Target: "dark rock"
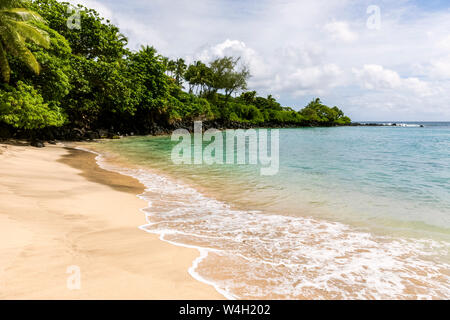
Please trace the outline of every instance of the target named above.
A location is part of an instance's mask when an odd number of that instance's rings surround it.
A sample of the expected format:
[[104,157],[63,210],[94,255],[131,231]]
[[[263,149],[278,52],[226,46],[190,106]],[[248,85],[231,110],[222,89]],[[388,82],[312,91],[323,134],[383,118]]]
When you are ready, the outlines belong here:
[[47,142],[52,145],[56,145],[56,141],[54,140],[51,140],[47,141]]
[[98,129],[97,132],[98,132],[99,138],[103,139],[107,138],[109,133],[108,130],[102,129]]
[[42,141],[38,140],[34,140],[32,141],[31,141],[30,145],[37,148],[41,148],[45,147],[44,143]]
[[36,133],[36,137],[42,140],[47,141],[51,141],[55,140],[54,131],[54,129],[48,128],[44,128],[46,129],[38,130]]
[[79,141],[83,140],[84,134],[85,136],[85,131],[82,129],[77,128],[73,128],[71,133],[72,139]]
[[87,139],[92,140],[99,139],[100,137],[99,133],[94,131],[87,131],[85,134],[85,136]]
[[84,130],[78,128],[74,128],[72,129],[75,134],[82,135],[84,134]]
[[0,139],[8,139],[12,137],[12,135],[10,131],[7,127],[0,124]]

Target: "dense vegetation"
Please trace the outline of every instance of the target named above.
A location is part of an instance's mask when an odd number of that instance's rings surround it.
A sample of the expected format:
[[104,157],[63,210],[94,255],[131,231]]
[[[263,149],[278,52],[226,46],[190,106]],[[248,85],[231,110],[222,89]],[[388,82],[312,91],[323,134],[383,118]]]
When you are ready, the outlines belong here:
[[78,136],[101,129],[123,133],[155,133],[164,128],[176,127],[196,119],[200,119],[217,123],[259,125],[331,126],[349,124],[350,120],[337,107],[329,108],[316,99],[299,112],[280,105],[271,95],[266,98],[257,96],[255,91],[246,91],[250,71],[238,58],[226,57],[207,63],[197,61],[188,66],[183,59],[171,60],[162,56],[152,47],[143,47],[135,53],[126,48],[127,40],[120,30],[93,10],[80,6],[81,28],[68,28],[68,22],[73,14],[68,4],[52,0],[0,0],[0,70],[3,81],[0,85],[0,127],[30,135],[52,132],[63,137],[72,137],[74,131]]

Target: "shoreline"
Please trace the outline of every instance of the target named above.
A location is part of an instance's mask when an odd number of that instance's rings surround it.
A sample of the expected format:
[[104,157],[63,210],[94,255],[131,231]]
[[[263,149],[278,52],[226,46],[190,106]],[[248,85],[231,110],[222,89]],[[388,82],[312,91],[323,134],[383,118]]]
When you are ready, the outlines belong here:
[[[207,257],[209,252],[213,252],[217,250],[202,247],[189,245],[184,243],[171,241],[164,238],[164,234],[154,233],[146,229],[148,227],[154,224],[151,220],[145,209],[151,208],[151,201],[147,207],[139,209],[146,218],[146,224],[140,226],[139,229],[154,236],[156,235],[160,241],[164,242],[177,247],[192,249],[198,251],[199,255],[192,261],[192,265],[189,267],[188,271],[192,278],[196,279],[198,281],[214,288],[220,295],[229,300],[234,300],[239,298],[220,288],[218,284],[208,280],[201,276],[196,270],[199,264]],[[128,173],[122,172],[116,168],[114,169],[109,169],[100,162],[104,159],[104,155],[96,151],[95,148],[85,148],[75,144],[74,148],[67,148],[74,151],[80,151],[84,153],[92,153],[98,169],[99,169],[123,176],[129,177],[135,180],[145,188],[145,185],[138,176],[132,175]],[[148,202],[144,195],[145,191],[135,195],[142,200]]]
[[[106,139],[119,139],[125,136],[158,136],[169,135],[174,131],[178,129],[186,129],[192,133],[194,129],[194,120],[176,122],[170,125],[160,125],[137,132],[132,131],[120,132],[99,128],[89,130],[71,127],[54,128],[46,132],[37,132],[38,136],[31,142],[40,144],[46,141],[53,143],[57,141],[75,142],[82,142]],[[324,124],[314,123],[304,124],[285,122],[275,122],[277,121],[258,123],[247,122],[225,121],[216,118],[215,120],[210,120],[202,121],[203,125],[205,131],[209,129],[228,130],[235,130],[240,129],[244,130],[253,129],[296,129],[319,128],[361,127],[373,127],[377,126],[381,127],[385,126],[387,127],[398,126],[394,123],[389,125],[373,122],[362,123],[358,122],[354,122],[347,124]],[[28,139],[32,140],[28,134],[21,132],[16,132],[14,128],[5,127],[4,131],[0,130],[0,139],[9,140],[24,140]]]
[[[189,184],[162,173],[162,179],[158,179],[161,173],[152,168],[147,171],[145,166],[127,166],[126,160],[116,159],[113,154],[110,159],[108,148],[101,148],[99,162],[107,168],[136,178],[146,185],[148,191],[144,196],[158,211],[148,210],[152,223],[143,227],[147,232],[162,235],[163,241],[182,246],[200,248],[208,255],[196,259],[201,262],[196,271],[201,276],[205,276],[233,295],[250,299],[273,299],[286,298],[290,299],[345,298],[392,298],[397,290],[397,299],[413,299],[421,296],[427,292],[429,298],[442,298],[448,294],[442,288],[441,276],[445,277],[445,271],[441,274],[436,273],[434,262],[422,260],[420,254],[427,244],[408,240],[414,239],[377,236],[371,233],[353,229],[347,225],[311,218],[259,214],[255,216],[231,209],[223,202],[207,196]],[[312,273],[296,271],[296,265],[300,268],[315,268],[307,262],[321,259],[323,266],[329,266],[332,272],[325,272],[324,277],[338,270],[344,274],[348,272],[341,265],[341,259],[348,260],[347,266],[356,266],[364,281],[354,280],[355,287],[365,288],[367,282],[377,283],[380,289],[366,288],[371,294],[363,295],[337,283],[332,295]],[[264,237],[264,225],[275,225],[282,229],[286,226],[292,226],[288,233],[295,237],[299,243],[308,244],[303,248],[297,248],[298,258],[283,254],[290,250],[277,251],[276,241],[272,241],[275,247],[265,244],[280,254],[277,258],[278,263],[272,263],[273,251],[269,250],[266,260],[259,255],[256,262],[253,252],[264,254],[264,246],[260,246],[256,240]],[[277,267],[283,265],[288,269],[281,287],[301,285],[310,276],[309,283],[324,287],[308,294],[284,292],[274,296],[273,292],[281,288],[273,284],[262,287],[266,291],[263,296],[250,294],[261,286],[255,285],[255,279],[247,277],[246,271],[256,274],[256,278],[271,279],[272,273],[261,275],[266,266]],[[248,229],[242,230],[240,226],[253,225],[251,236],[246,237]],[[336,257],[330,259],[316,254],[325,251]],[[216,235],[225,232],[224,238],[212,236],[213,243],[208,241],[210,233]],[[234,284],[247,288],[245,292],[228,289],[239,287]],[[230,239],[228,234],[239,235],[238,239]],[[180,186],[189,192],[177,192]],[[261,234],[254,228],[261,225]],[[444,270],[448,270],[446,265],[439,265]],[[361,260],[365,260],[365,265],[360,267]],[[389,263],[393,260],[397,261],[393,266]],[[157,190],[167,190],[163,194]],[[232,260],[237,257],[236,265]],[[338,279],[342,282],[349,278]],[[94,152],[99,151],[93,145]],[[106,157],[104,164],[101,157]],[[392,283],[398,284],[390,288]],[[235,250],[240,250],[237,256]]]
[[[0,184],[0,198],[10,196],[9,202],[0,202],[0,299],[233,299],[240,297],[244,299],[384,299],[388,298],[405,299],[441,299],[449,295],[445,284],[449,265],[422,258],[428,245],[437,246],[436,242],[417,242],[406,239],[386,238],[352,229],[345,225],[311,218],[249,213],[233,210],[222,202],[202,195],[196,190],[144,169],[124,166],[95,147],[84,149],[84,144],[49,146],[44,149],[0,144],[0,173],[4,178]],[[65,272],[69,266],[79,266],[82,272],[82,291],[69,291],[66,284],[70,276]],[[342,275],[355,273],[355,266],[360,277],[353,280],[336,275],[337,282],[321,281],[319,275],[328,277],[338,270]],[[260,246],[270,224],[281,234]],[[216,243],[209,243],[206,235],[226,233],[223,238],[218,237]],[[315,284],[305,292],[296,288],[309,283]],[[293,238],[304,246],[290,247]],[[252,225],[252,234],[241,228],[246,225]],[[378,288],[366,287],[366,283],[376,283]],[[278,271],[285,275],[276,283]],[[261,286],[259,278],[269,282]],[[288,244],[280,250],[279,242]],[[289,254],[293,248],[297,255]],[[178,192],[179,187],[188,192]],[[240,236],[231,239],[230,234]]]
[[[144,191],[144,186],[133,178],[105,170],[98,166],[94,154],[79,150],[67,149],[63,145],[49,146],[44,149],[2,144],[0,156],[0,197],[9,199],[0,203],[0,299],[225,299],[214,288],[191,277],[188,271],[199,257],[197,250],[177,246],[161,241],[157,235],[150,235],[138,228],[147,222],[140,210],[146,206],[137,196]],[[67,272],[69,266],[79,266],[81,273],[81,290],[68,290],[67,283],[70,276]]]
[[[105,140],[112,140],[135,136],[139,137],[150,136],[166,136],[171,135],[176,129],[185,129],[190,132],[194,132],[194,121],[188,121],[166,126],[157,126],[154,128],[137,133],[133,132],[117,132],[99,128],[90,130],[86,130],[77,128],[57,128],[45,133],[38,133],[38,138],[32,139],[27,134],[14,132],[13,128],[9,128],[5,131],[0,130],[0,143],[8,143],[9,140],[16,141],[30,140],[32,145],[39,148],[44,146],[46,142],[54,144],[58,141],[73,143],[93,142]],[[429,122],[419,121],[408,121],[354,122],[343,125],[336,124],[332,125],[320,124],[305,124],[268,122],[264,123],[236,122],[224,122],[217,120],[208,120],[203,122],[203,132],[209,129],[226,130],[273,129],[301,129],[324,128],[364,127],[415,127],[426,128],[422,123],[433,123],[433,121]],[[436,124],[441,122],[434,121]],[[417,122],[417,125],[412,124]]]

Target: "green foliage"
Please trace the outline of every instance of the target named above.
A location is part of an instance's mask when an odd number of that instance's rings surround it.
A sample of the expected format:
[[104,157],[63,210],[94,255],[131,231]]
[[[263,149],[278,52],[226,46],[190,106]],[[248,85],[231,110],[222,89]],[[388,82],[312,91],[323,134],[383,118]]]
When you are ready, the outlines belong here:
[[240,70],[236,70],[237,65],[240,59],[239,58],[235,59],[231,57],[225,57],[214,60],[209,67],[211,71],[211,79],[210,81],[212,90],[216,92],[220,90],[225,90],[225,96],[228,97],[236,91],[241,90],[245,90],[247,87],[247,80],[250,76],[250,73],[247,67],[245,66]]
[[275,122],[282,123],[300,124],[304,121],[304,117],[300,114],[294,111],[290,110],[271,110],[268,112],[269,116],[269,122],[272,118]]
[[181,87],[182,85],[183,78],[187,68],[187,66],[185,63],[184,59],[179,58],[174,64],[174,69],[175,81],[177,85]]
[[[113,61],[123,57],[128,52],[125,48],[127,41],[126,37],[121,34],[118,28],[100,16],[95,10],[89,9],[81,5],[75,7],[65,2],[59,2],[55,0],[33,0],[32,6],[48,23],[50,28],[56,31],[69,41],[73,54],[90,59],[96,59],[109,61]],[[81,29],[72,28],[68,28],[67,23],[75,13],[75,9],[79,10],[80,15]]]
[[138,101],[133,89],[134,87],[133,81],[126,66],[120,61],[113,63],[89,60],[81,57],[73,56],[71,60],[72,69],[71,78],[72,89],[65,100],[65,107],[72,123],[80,127],[93,127],[97,125],[111,126],[125,116],[134,115],[137,109]]
[[31,83],[40,93],[49,105],[60,106],[64,98],[71,91],[70,75],[72,71],[71,65],[68,60],[71,54],[71,49],[66,39],[50,28],[44,24],[39,27],[49,35],[51,46],[47,49],[34,45],[28,45],[41,66],[41,71],[39,75],[30,72],[20,63],[16,59],[12,59],[11,64],[13,71],[11,79],[13,83],[20,81]]
[[184,76],[185,80],[189,83],[189,92],[193,92],[194,89],[198,95],[203,95],[206,93],[208,88],[211,88],[212,84],[212,70],[208,67],[201,61],[196,61],[195,63],[190,65],[186,71]]
[[182,92],[177,98],[170,96],[167,103],[168,111],[170,119],[170,122],[184,120],[193,120],[201,118],[204,119],[208,119],[212,117],[211,107],[208,101],[204,98],[200,98],[192,94]]
[[227,101],[223,108],[224,110],[223,117],[231,121],[246,122],[256,124],[264,122],[264,117],[260,110],[253,105],[248,105],[233,101]]
[[195,86],[200,91],[200,95],[210,96],[221,90],[225,91],[225,96],[228,98],[234,93],[240,90],[245,90],[247,87],[247,81],[250,76],[249,69],[244,65],[241,70],[237,70],[237,66],[240,59],[239,58],[235,59],[231,57],[223,57],[213,61],[207,66],[200,61],[196,61],[194,64],[190,65],[184,74],[184,78],[189,84],[189,91],[192,92],[192,90]]
[[345,116],[341,118],[340,118],[335,121],[335,124],[340,125],[350,125],[352,121],[351,120],[349,117]]
[[163,101],[169,96],[169,86],[170,82],[167,76],[165,76],[165,65],[163,59],[153,47],[146,46],[136,53],[131,54],[129,60],[130,73],[133,75],[135,84],[138,88],[136,93],[141,97],[139,107],[144,110],[153,110],[163,106]]
[[337,107],[330,108],[322,104],[319,98],[317,98],[309,103],[305,108],[300,111],[300,113],[305,119],[307,121],[313,124],[320,125],[343,125],[348,124],[352,121],[347,117],[345,117],[343,112]]
[[46,103],[45,103],[43,98],[32,86],[19,82],[16,89],[8,85],[5,85],[6,91],[0,90],[0,121],[4,122],[17,128],[28,129],[38,129],[53,126],[60,126],[64,123],[65,118],[58,107],[51,107]]
[[283,110],[283,107],[270,95],[266,98],[256,96],[256,91],[252,91],[250,92],[246,92],[242,93],[240,97],[238,97],[238,100],[243,102],[243,103],[255,105],[258,109],[263,111],[266,110]]
[[128,131],[147,133],[157,125],[162,127],[184,120],[227,120],[258,125],[270,124],[281,125],[285,124],[302,126],[313,125],[345,125],[351,122],[338,107],[329,108],[316,99],[299,111],[284,107],[272,96],[260,97],[255,91],[245,92],[250,74],[249,69],[236,57],[223,57],[208,63],[196,61],[188,66],[183,59],[171,60],[158,54],[155,48],[146,45],[134,53],[126,48],[127,40],[113,24],[104,19],[95,11],[82,6],[77,6],[80,15],[81,29],[67,27],[67,21],[77,14],[68,3],[55,0],[34,0],[30,1],[0,0],[0,73],[10,83],[0,88],[0,121],[20,129],[30,130],[67,124],[71,127],[90,129],[107,128],[122,132]]
[[[81,6],[77,7],[81,16],[81,30],[68,28],[67,23],[68,17],[76,12],[69,10],[69,4],[51,0],[34,0],[33,6],[48,22],[49,28],[53,29],[51,56],[46,57],[44,67],[55,81],[48,81],[43,77],[42,82],[52,85],[56,88],[65,88],[65,91],[59,90],[59,100],[69,117],[70,122],[77,127],[111,126],[125,116],[133,115],[136,111],[139,99],[134,93],[135,87],[133,77],[127,61],[122,58],[128,52],[125,48],[126,39],[119,33],[119,29],[103,19],[93,10]],[[46,93],[44,84],[41,88],[45,98],[52,99]]]

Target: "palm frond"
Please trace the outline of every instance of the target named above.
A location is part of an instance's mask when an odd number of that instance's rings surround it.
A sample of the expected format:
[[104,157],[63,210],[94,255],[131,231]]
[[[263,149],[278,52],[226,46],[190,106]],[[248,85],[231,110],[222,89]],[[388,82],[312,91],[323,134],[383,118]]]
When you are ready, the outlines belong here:
[[10,67],[7,58],[9,54],[15,57],[28,66],[34,73],[39,74],[41,69],[40,65],[31,51],[27,47],[27,41],[34,43],[45,48],[50,48],[50,39],[48,34],[33,23],[45,23],[42,17],[38,14],[25,8],[30,2],[27,0],[0,0],[0,74],[4,81],[9,82],[10,74]]
[[38,45],[48,49],[50,46],[50,39],[47,33],[34,26],[22,21],[11,21],[11,23],[14,27],[15,31],[20,34],[23,39],[29,40]]
[[45,23],[45,20],[37,13],[27,9],[23,8],[14,8],[10,9],[1,9],[0,12],[0,16],[8,17],[16,20],[25,21],[34,21],[38,22]]
[[11,72],[8,60],[6,54],[6,52],[3,46],[0,41],[0,72],[3,79],[6,83],[8,83],[10,79],[10,76]]
[[19,33],[12,29],[8,32],[1,34],[2,39],[7,41],[3,41],[4,45],[9,52],[28,66],[35,74],[39,74],[41,69],[38,62],[30,50],[26,47],[25,40]]
[[1,0],[0,3],[0,9],[6,9],[13,8],[24,7],[24,3],[25,4],[30,1],[22,0]]

